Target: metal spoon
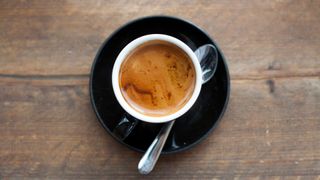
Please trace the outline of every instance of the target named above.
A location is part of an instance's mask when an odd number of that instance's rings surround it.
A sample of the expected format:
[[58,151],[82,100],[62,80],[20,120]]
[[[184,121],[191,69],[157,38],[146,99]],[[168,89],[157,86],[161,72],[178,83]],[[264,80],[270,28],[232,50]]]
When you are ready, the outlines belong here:
[[[174,120],[164,124],[164,125],[157,136],[156,137],[143,156],[138,165],[138,169],[141,174],[149,174],[153,169],[160,155],[169,134],[175,121],[176,120]],[[209,44],[207,44],[198,48],[195,52],[196,55],[200,63],[202,71],[202,77],[203,81],[202,82],[203,84],[210,80],[213,76],[216,70],[218,61],[218,54],[216,49],[213,45]]]
[[174,120],[164,124],[159,133],[156,137],[143,156],[138,165],[138,169],[141,174],[148,174],[151,172],[155,165],[157,161],[169,134],[175,121]]

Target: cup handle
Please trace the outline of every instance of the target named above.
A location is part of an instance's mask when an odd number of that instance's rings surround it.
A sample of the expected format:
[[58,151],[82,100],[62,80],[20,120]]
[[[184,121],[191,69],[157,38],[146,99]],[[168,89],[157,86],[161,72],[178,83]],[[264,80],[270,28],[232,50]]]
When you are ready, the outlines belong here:
[[199,61],[202,71],[202,84],[203,84],[209,81],[213,76],[217,68],[218,60],[218,53],[216,48],[211,44],[206,44],[200,47],[194,52]]
[[127,114],[124,114],[122,118],[121,118],[119,122],[116,126],[113,131],[113,133],[116,137],[117,138],[121,140],[125,140],[130,134],[136,125],[137,125],[138,121],[138,120],[134,118]]

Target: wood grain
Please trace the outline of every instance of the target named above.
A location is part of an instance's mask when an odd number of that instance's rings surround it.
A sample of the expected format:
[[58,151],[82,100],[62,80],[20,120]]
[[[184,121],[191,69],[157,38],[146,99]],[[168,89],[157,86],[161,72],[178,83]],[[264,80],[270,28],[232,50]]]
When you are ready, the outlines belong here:
[[[148,178],[193,178],[265,176],[317,176],[320,172],[320,132],[319,109],[320,87],[319,78],[289,79],[274,80],[274,89],[271,94],[267,80],[246,80],[233,82],[233,89],[228,110],[220,125],[208,139],[193,149],[179,154],[162,156],[155,170]],[[3,177],[9,176],[16,177],[22,176],[35,177],[59,177],[72,178],[81,177],[85,178],[108,177],[117,178],[140,177],[136,169],[137,163],[141,155],[124,147],[111,138],[96,121],[88,100],[87,80],[83,80],[75,85],[58,84],[54,85],[45,85],[28,81],[12,84],[8,82],[1,83],[0,126],[1,137],[0,146],[0,172]]]
[[199,1],[193,1],[186,3],[182,1],[141,1],[134,3],[123,1],[55,1],[51,2],[41,1],[0,1],[0,26],[1,32],[0,36],[1,46],[0,74],[40,75],[83,74],[88,75],[93,58],[99,46],[116,28],[130,20],[143,16],[158,14],[173,15],[190,20],[204,29],[216,40],[223,50],[230,64],[230,71],[233,78],[239,78],[275,76],[319,76],[320,62],[318,56],[320,41],[319,27],[320,15],[320,1],[271,1],[267,2],[261,1]]
[[[250,1],[167,1],[104,1],[100,0],[86,1],[58,0],[60,1],[0,1],[0,179],[42,178],[57,179],[141,179],[320,179],[320,15],[320,1],[277,0],[271,1],[254,0]],[[92,61],[99,46],[117,27],[134,18],[155,14],[173,15],[190,20],[204,29],[217,41],[228,60],[232,80],[230,101],[226,114],[216,130],[203,142],[194,148],[178,154],[162,156],[153,173],[145,177],[139,175],[136,169],[141,155],[124,147],[111,138],[98,123],[90,105],[88,91],[88,79]]]

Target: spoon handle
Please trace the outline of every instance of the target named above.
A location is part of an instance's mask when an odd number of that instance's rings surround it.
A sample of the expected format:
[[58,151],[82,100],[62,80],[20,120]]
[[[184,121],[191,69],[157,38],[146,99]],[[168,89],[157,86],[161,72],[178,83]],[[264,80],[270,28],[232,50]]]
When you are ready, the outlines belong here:
[[140,161],[138,165],[138,169],[141,174],[147,174],[151,172],[155,165],[160,155],[165,143],[168,136],[174,123],[174,120],[167,123],[166,123],[162,128],[157,136],[149,147]]

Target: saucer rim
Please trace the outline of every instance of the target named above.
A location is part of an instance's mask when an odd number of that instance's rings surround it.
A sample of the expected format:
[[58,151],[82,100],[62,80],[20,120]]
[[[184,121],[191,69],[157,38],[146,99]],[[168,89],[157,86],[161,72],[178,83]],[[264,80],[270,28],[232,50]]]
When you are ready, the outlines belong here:
[[99,48],[95,55],[91,68],[90,72],[89,87],[90,100],[92,108],[98,120],[104,129],[117,141],[129,148],[140,153],[144,153],[145,151],[132,146],[117,138],[106,125],[103,120],[100,116],[96,106],[95,101],[93,97],[93,74],[99,57],[105,46],[110,40],[113,36],[123,29],[128,27],[128,26],[137,22],[142,21],[149,19],[165,18],[183,22],[189,24],[202,33],[207,36],[210,41],[212,41],[215,46],[220,54],[222,58],[221,57],[222,61],[226,67],[224,69],[226,73],[227,87],[227,92],[224,104],[222,110],[213,126],[211,126],[209,130],[202,136],[194,142],[184,147],[171,151],[162,151],[161,154],[172,154],[187,150],[195,146],[200,143],[209,136],[212,132],[218,125],[223,117],[228,105],[229,101],[231,88],[229,70],[228,66],[227,61],[223,53],[215,41],[211,37],[208,33],[190,21],[180,18],[174,16],[160,15],[155,15],[151,16],[146,16],[138,18],[131,20],[119,27],[108,36],[99,47]]

